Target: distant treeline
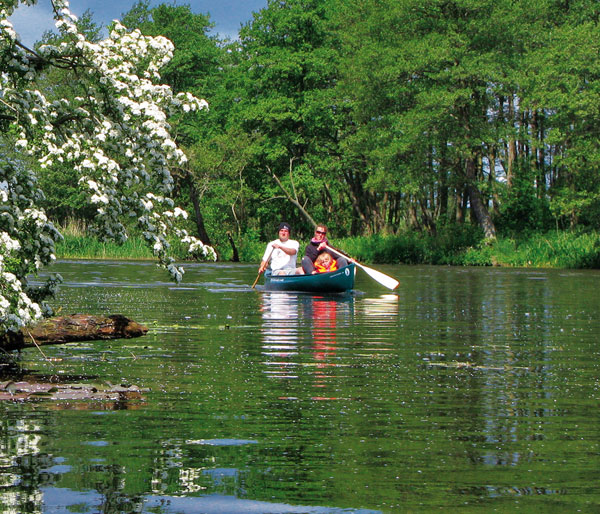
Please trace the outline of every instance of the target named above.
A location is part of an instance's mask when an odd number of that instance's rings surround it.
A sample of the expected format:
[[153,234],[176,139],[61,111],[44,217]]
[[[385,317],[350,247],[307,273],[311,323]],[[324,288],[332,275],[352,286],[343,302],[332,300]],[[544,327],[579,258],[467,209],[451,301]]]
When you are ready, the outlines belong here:
[[[499,247],[496,237],[517,255],[517,241],[538,241],[540,248],[560,248],[566,240],[581,248],[596,244],[600,220],[600,58],[599,3],[586,1],[525,0],[273,0],[240,30],[239,40],[225,41],[209,34],[210,18],[169,2],[151,9],[147,0],[137,3],[123,18],[124,25],[150,35],[164,35],[175,43],[174,57],[162,77],[176,91],[189,91],[209,102],[210,110],[172,119],[172,126],[190,161],[185,168],[172,170],[177,182],[177,199],[190,213],[190,229],[225,257],[230,253],[230,238],[241,249],[275,237],[279,219],[292,223],[294,236],[301,240],[311,234],[313,222],[328,224],[334,237],[369,242],[360,253],[370,261],[411,261],[491,264],[490,249]],[[48,213],[62,226],[71,218],[89,224],[94,216],[69,168],[41,174]],[[49,77],[39,88],[66,87],[72,78],[68,69]],[[79,20],[89,37],[99,38],[100,29],[89,12]],[[470,254],[444,246],[444,241],[463,241],[468,233]],[[380,239],[392,258],[365,253]],[[416,241],[414,254],[401,258],[411,238]],[[43,42],[56,42],[58,36],[46,33]],[[589,257],[586,266],[599,264]],[[540,261],[552,263],[550,254]]]

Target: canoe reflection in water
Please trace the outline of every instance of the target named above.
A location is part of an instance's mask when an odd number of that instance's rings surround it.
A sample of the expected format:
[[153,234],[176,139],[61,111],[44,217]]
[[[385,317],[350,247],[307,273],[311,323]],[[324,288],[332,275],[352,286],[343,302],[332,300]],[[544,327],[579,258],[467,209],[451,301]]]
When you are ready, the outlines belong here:
[[325,368],[337,366],[329,360],[335,358],[336,347],[337,303],[333,300],[313,298],[311,303],[313,326],[313,356],[317,364],[315,371],[315,387],[324,387],[328,376]]
[[298,300],[297,296],[280,293],[263,293],[262,298],[261,312],[264,321],[261,329],[263,336],[263,354],[272,357],[277,357],[284,358],[296,355],[298,342]]
[[[267,356],[265,374],[271,378],[299,380],[298,388],[303,392],[293,396],[281,396],[281,398],[294,399],[306,394],[308,386],[312,387],[325,388],[332,379],[338,378],[339,369],[343,366],[336,355],[338,347],[338,324],[343,327],[348,325],[352,316],[354,298],[334,299],[330,297],[269,292],[262,294],[262,306],[263,324],[261,330],[263,337],[263,355]],[[312,396],[314,400],[335,399],[323,396]]]

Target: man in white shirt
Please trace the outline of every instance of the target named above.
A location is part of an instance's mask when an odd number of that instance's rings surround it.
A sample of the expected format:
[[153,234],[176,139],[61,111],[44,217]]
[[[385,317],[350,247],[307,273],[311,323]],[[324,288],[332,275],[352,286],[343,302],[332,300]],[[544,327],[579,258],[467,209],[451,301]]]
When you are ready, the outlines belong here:
[[278,233],[279,239],[269,242],[264,253],[258,272],[263,273],[271,260],[271,268],[274,275],[290,275],[296,273],[296,265],[299,246],[298,241],[289,239],[290,231],[291,227],[287,222],[280,223]]

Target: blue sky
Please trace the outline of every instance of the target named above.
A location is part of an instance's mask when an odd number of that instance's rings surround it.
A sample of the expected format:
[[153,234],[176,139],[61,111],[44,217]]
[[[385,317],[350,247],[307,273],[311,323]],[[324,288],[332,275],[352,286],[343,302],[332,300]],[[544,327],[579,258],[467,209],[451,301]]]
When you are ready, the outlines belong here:
[[[214,31],[222,37],[236,38],[242,24],[252,19],[252,13],[266,7],[268,0],[176,0],[177,4],[189,5],[194,13],[209,14],[212,22],[216,25]],[[13,24],[22,41],[26,46],[30,46],[41,37],[44,31],[54,29],[54,25],[50,0],[39,0],[34,7],[21,6],[11,18]],[[120,19],[138,0],[70,0],[70,9],[75,15],[80,16],[88,9],[93,13],[93,19],[96,23],[106,25],[114,19]],[[154,6],[163,3],[172,4],[172,0],[159,1],[151,0],[150,5]]]

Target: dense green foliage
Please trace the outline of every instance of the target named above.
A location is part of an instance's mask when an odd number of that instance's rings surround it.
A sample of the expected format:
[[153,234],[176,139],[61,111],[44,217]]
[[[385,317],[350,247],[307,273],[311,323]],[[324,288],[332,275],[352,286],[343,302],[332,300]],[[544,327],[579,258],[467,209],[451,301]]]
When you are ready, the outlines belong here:
[[[350,237],[347,248],[368,261],[484,264],[537,262],[542,265],[597,266],[594,237],[580,232],[600,229],[599,133],[600,38],[598,5],[584,0],[570,2],[509,0],[271,0],[240,32],[239,41],[223,41],[209,35],[210,18],[191,12],[189,7],[166,4],[153,8],[144,0],[123,17],[124,24],[150,35],[163,34],[175,43],[175,55],[163,78],[177,91],[185,90],[207,99],[211,111],[171,120],[190,159],[187,169],[176,170],[180,200],[188,205],[190,226],[204,242],[213,244],[222,258],[231,258],[234,244],[242,259],[256,259],[260,242],[274,237],[276,224],[283,218],[293,223],[294,237],[303,240],[311,233],[314,222],[326,221],[335,237]],[[55,176],[42,180],[52,213],[62,225],[68,215],[85,220],[88,215],[66,169],[63,182]],[[538,257],[522,255],[516,240],[539,244]],[[570,244],[589,249],[564,261],[555,254],[558,248],[571,253]],[[581,231],[557,236],[540,235],[556,229]],[[86,18],[90,31],[97,28]]]

